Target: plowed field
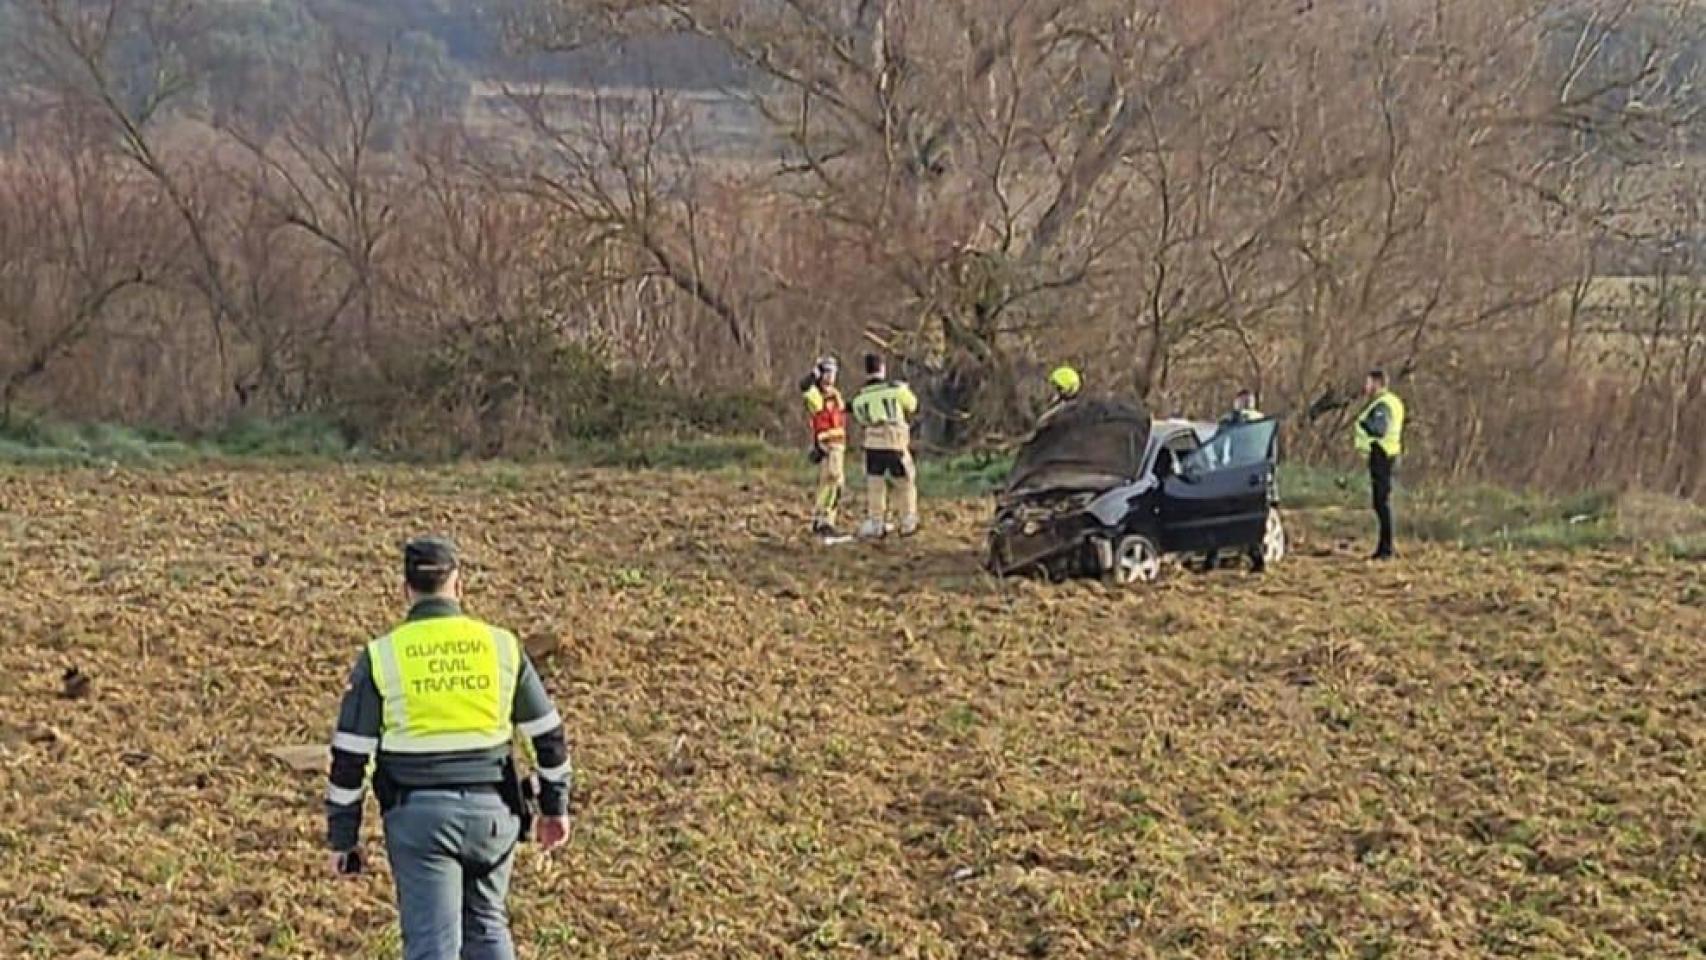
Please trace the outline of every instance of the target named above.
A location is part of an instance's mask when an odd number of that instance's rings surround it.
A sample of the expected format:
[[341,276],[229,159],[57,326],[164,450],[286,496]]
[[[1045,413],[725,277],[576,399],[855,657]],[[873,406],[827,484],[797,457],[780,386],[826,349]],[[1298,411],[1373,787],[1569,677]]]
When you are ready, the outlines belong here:
[[925,534],[908,542],[816,548],[802,536],[806,494],[786,476],[467,468],[0,473],[0,957],[385,957],[397,952],[387,871],[340,883],[323,875],[321,776],[293,771],[266,748],[323,741],[358,645],[401,614],[395,547],[411,533],[448,531],[470,555],[470,612],[512,627],[529,642],[567,720],[577,760],[577,828],[570,847],[549,862],[524,849],[512,901],[525,957],[782,957],[824,954],[913,957],[1691,957],[1706,953],[1706,584],[1701,566],[1616,555],[1498,554],[1418,547],[1399,565],[1372,567],[1302,531],[1296,556],[1267,575],[1173,573],[1157,588],[1119,593],[1097,585],[994,584],[975,568],[982,504],[927,502]]

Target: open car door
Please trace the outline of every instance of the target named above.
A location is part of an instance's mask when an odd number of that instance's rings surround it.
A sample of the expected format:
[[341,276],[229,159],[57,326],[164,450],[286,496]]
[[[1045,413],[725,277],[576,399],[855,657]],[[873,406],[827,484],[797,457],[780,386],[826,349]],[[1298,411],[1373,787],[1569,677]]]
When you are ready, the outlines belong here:
[[1179,474],[1163,480],[1160,513],[1162,548],[1169,552],[1192,552],[1261,543],[1276,470],[1277,422],[1272,419],[1224,424],[1206,444],[1182,457]]

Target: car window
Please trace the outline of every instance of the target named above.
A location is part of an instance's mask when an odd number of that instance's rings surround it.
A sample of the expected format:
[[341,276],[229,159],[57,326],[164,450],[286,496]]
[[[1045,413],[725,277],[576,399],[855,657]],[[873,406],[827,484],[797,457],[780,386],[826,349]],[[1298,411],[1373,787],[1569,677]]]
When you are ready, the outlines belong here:
[[1188,453],[1199,448],[1200,444],[1195,431],[1186,429],[1174,434],[1167,439],[1166,447],[1180,454]]
[[1205,445],[1183,458],[1182,465],[1186,471],[1205,472],[1214,470],[1252,466],[1264,463],[1269,459],[1277,424],[1272,420],[1224,424]]
[[1193,430],[1185,429],[1170,433],[1158,433],[1151,440],[1154,452],[1151,469],[1157,477],[1163,479],[1178,473],[1188,454],[1198,449],[1200,445],[1199,439]]

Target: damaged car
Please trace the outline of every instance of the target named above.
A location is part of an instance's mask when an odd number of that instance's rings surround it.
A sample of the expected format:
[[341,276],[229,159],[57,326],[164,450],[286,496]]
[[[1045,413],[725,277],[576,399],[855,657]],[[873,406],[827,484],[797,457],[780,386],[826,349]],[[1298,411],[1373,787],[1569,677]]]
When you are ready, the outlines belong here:
[[1209,566],[1226,555],[1244,555],[1258,572],[1284,558],[1287,542],[1277,491],[1277,423],[1271,419],[1219,423],[1153,418],[1141,408],[1113,401],[1085,401],[1043,424],[1020,450],[1002,491],[997,495],[995,516],[988,534],[986,568],[999,576],[1035,574],[1056,580],[1094,575],[1122,585],[1156,581],[1168,560],[1198,560]]

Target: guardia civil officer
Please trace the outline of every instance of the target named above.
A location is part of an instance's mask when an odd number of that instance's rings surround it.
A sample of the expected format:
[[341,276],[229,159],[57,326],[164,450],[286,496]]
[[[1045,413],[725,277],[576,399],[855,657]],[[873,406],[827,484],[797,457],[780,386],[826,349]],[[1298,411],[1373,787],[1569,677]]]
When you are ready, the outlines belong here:
[[1377,519],[1378,539],[1372,560],[1383,561],[1395,557],[1391,500],[1394,472],[1403,448],[1402,440],[1406,416],[1405,403],[1390,389],[1387,376],[1383,369],[1369,371],[1364,384],[1364,394],[1368,399],[1367,405],[1358,416],[1354,428],[1355,450],[1367,460],[1371,484],[1372,506]]
[[366,767],[374,759],[372,782],[382,812],[385,844],[397,892],[405,960],[514,960],[506,903],[516,846],[528,813],[510,748],[515,731],[531,738],[539,782],[535,839],[548,852],[566,840],[571,767],[563,725],[535,670],[513,634],[464,615],[457,553],[449,540],[432,537],[411,541],[404,549],[404,579],[409,608],[405,622],[366,646],[357,659],[345,691],[332,744],[327,806],[332,869],[341,875],[360,872],[358,845]]

